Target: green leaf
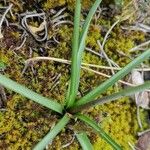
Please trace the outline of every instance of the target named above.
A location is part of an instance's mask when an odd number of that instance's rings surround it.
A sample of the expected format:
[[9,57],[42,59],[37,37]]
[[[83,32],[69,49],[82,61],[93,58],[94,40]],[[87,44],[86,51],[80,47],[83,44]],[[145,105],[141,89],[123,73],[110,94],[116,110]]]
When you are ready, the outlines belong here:
[[108,96],[103,97],[99,99],[89,102],[83,105],[77,106],[79,107],[73,107],[75,108],[69,111],[72,113],[76,113],[81,111],[85,109],[87,109],[96,105],[102,105],[102,104],[110,102],[126,96],[129,96],[138,92],[141,92],[147,89],[150,89],[150,81],[148,81],[143,84],[138,86],[132,87],[127,88],[119,92],[112,94]]
[[149,49],[144,52],[140,56],[136,58],[122,69],[119,71],[109,79],[107,80],[97,87],[90,92],[75,103],[73,107],[77,107],[77,106],[85,104],[93,100],[97,97],[103,92],[106,91],[109,87],[113,85],[119,80],[126,76],[131,70],[137,66],[142,62],[150,57],[150,49]]
[[46,98],[41,95],[36,93],[20,84],[19,84],[16,82],[8,78],[3,75],[0,74],[0,84],[5,87],[13,91],[22,95],[23,96],[24,96],[29,99],[46,107],[59,113],[62,113],[63,108],[62,107],[60,104],[51,99]]
[[[70,96],[71,94],[70,99],[70,103],[66,106],[71,107],[73,105],[77,94],[80,80],[80,72],[81,66],[82,54],[85,48],[85,42],[87,35],[90,24],[91,21],[93,16],[97,9],[97,8],[102,0],[96,0],[89,12],[84,24],[83,28],[81,33],[79,46],[78,53],[74,53],[76,54],[74,55],[73,56],[73,60],[72,65],[75,66],[71,69],[73,69],[71,73],[72,78],[71,83],[72,84],[71,89]],[[74,34],[78,34],[78,32],[74,32]],[[77,50],[75,51],[77,52]]]
[[86,133],[84,131],[83,133],[77,134],[76,135],[78,140],[81,145],[83,150],[93,150],[92,144],[91,144],[89,139]]
[[65,100],[67,100],[67,104],[66,102],[67,107],[71,106],[74,102],[76,95],[76,82],[77,78],[76,71],[77,55],[79,46],[79,42],[80,26],[80,18],[81,8],[81,4],[80,0],[76,0],[75,12],[74,19],[74,29],[73,33],[72,46],[72,56],[71,71],[71,79],[70,86],[68,90],[69,90],[69,95],[68,93],[69,97]]
[[92,19],[92,18],[96,11],[102,0],[96,0],[94,4],[93,3],[92,7],[89,12],[84,24],[81,34],[79,49],[77,59],[77,61],[76,68],[77,66],[76,71],[77,77],[78,77],[76,81],[76,93],[77,93],[79,85],[80,79],[80,73],[81,67],[82,55],[85,48],[85,43],[88,32],[89,26],[90,28],[90,23]]
[[59,132],[61,132],[61,131],[69,121],[70,119],[68,115],[66,114],[56,125],[52,130],[48,133],[47,134],[34,148],[33,150],[44,150],[47,145],[51,142],[52,142],[52,140],[56,137]]
[[121,146],[119,145],[106,133],[105,132],[102,128],[100,128],[94,120],[92,120],[88,117],[81,114],[78,114],[75,116],[84,122],[89,125],[97,132],[98,132],[99,135],[108,143],[116,150],[122,150]]
[[87,35],[91,20],[92,20],[92,18],[96,11],[102,0],[96,0],[94,4],[93,3],[92,7],[89,12],[87,17],[86,18],[83,28],[81,33],[80,40],[79,50],[78,55],[82,54],[82,53],[84,50],[85,46],[85,42]]

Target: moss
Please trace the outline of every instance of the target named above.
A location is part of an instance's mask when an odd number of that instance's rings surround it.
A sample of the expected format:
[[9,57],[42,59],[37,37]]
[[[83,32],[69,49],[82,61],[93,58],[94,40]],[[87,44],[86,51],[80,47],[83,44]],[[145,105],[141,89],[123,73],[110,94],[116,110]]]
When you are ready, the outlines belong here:
[[[51,43],[47,47],[45,43],[36,43],[33,38],[29,37],[23,47],[17,51],[14,51],[10,46],[16,47],[19,45],[20,37],[21,36],[20,32],[16,32],[16,29],[8,28],[4,29],[5,36],[3,42],[0,41],[0,60],[6,64],[5,75],[35,91],[47,97],[51,97],[58,100],[62,104],[65,98],[68,82],[70,78],[70,65],[68,65],[61,63],[49,61],[45,61],[37,62],[27,68],[27,69],[22,76],[22,71],[24,67],[24,61],[29,58],[29,46],[34,49],[32,56],[34,57],[39,56],[45,56],[44,54],[39,52],[40,47],[44,47],[46,54],[46,56],[60,58],[70,60],[71,56],[71,39],[73,27],[69,25],[63,25],[58,28],[58,31],[53,31],[50,27],[48,30],[50,40],[52,40],[53,35],[56,35],[59,43]],[[11,91],[6,91],[8,99],[5,113],[0,111],[0,134],[2,135],[0,138],[0,149],[30,149],[55,125],[59,118],[56,114],[33,102]],[[85,112],[94,118],[104,129],[108,133],[120,144],[122,145],[125,150],[129,150],[128,141],[135,142],[137,139],[136,134],[139,129],[137,122],[135,105],[128,98],[124,98],[119,101],[90,109]],[[131,61],[132,54],[130,54],[129,49],[142,42],[145,40],[145,34],[135,31],[126,31],[120,28],[120,24],[117,25],[111,33],[105,45],[105,51],[110,59],[114,61],[122,67]],[[66,144],[72,139],[73,135],[72,128],[78,131],[86,130],[91,139],[95,149],[111,149],[107,143],[95,134],[93,134],[93,130],[82,123],[73,121],[68,125],[66,130],[62,131],[53,142],[48,149],[60,149],[62,145]],[[96,52],[101,51],[96,41],[99,40],[102,42],[106,33],[113,23],[115,19],[107,19],[102,16],[97,20],[93,20],[86,42],[87,46]],[[88,71],[82,70],[81,75],[80,89],[79,97],[90,91],[101,83],[106,80],[106,78]],[[43,8],[48,11],[50,8],[68,6],[70,10],[74,7],[72,0],[62,0],[54,1],[48,0],[43,2]],[[83,55],[83,62],[100,65],[108,65],[106,59],[102,58],[90,52],[85,51]],[[75,140],[74,140],[70,147],[65,149],[75,150],[80,149],[79,143]],[[116,91],[114,85],[99,97],[108,95]],[[93,2],[94,1],[89,1],[83,0],[83,9],[88,9]],[[112,74],[109,70],[105,70],[93,68],[97,71],[110,75]],[[146,116],[145,112],[141,111],[141,116],[144,122]],[[58,75],[60,76],[58,80],[60,82],[55,86],[55,80]],[[146,128],[148,124],[144,123],[144,128]],[[19,12],[24,8],[20,6]],[[123,87],[119,85],[119,90]],[[17,0],[15,6],[17,8]],[[33,67],[34,73],[33,71],[31,67]]]
[[[75,0],[46,0],[43,5],[44,10],[47,10],[53,8],[67,5],[68,9],[70,10],[74,10],[75,4]],[[85,10],[89,9],[94,1],[95,0],[83,0],[82,2],[82,6],[84,10]]]
[[34,144],[32,143],[37,142],[38,142],[38,139],[42,137],[42,135],[46,134],[54,123],[56,122],[56,116],[51,116],[49,112],[48,111],[43,109],[34,103],[24,100],[24,98],[18,95],[14,95],[8,102],[7,105],[7,109],[3,116],[1,116],[0,121],[0,134],[3,135],[1,140],[0,142],[0,146],[2,149],[6,149],[10,148],[17,149],[21,148],[24,149],[27,147],[27,149],[31,149],[31,148]]
[[[120,100],[119,100],[116,102],[115,103],[107,104],[103,106],[96,107],[92,113],[95,112],[97,115],[99,111],[100,114],[105,114],[103,118],[101,118],[101,122],[100,124],[103,129],[117,142],[121,145],[122,145],[123,149],[127,150],[130,149],[128,142],[135,143],[136,141],[136,139],[137,133],[139,129],[137,121],[136,111],[136,107],[131,102],[128,98],[124,98]],[[112,150],[112,148],[108,145],[107,145],[105,141],[99,137],[97,137],[97,139],[94,143],[94,149],[99,149],[97,148],[101,147],[101,149],[105,149]]]
[[101,31],[98,25],[92,25],[89,30],[89,32],[88,36],[86,40],[86,44],[88,48],[89,45],[90,48],[95,50],[98,51],[100,50],[99,45],[98,47],[97,40],[103,39],[102,38]]
[[[40,2],[43,4],[43,9],[46,10],[53,8],[65,6],[67,6],[69,10],[73,11],[75,6],[75,0],[45,0]],[[106,1],[102,1],[102,5],[107,6],[111,4],[115,5],[119,8],[120,8],[129,3],[131,1],[127,0],[119,0],[119,4],[117,0],[117,3],[116,0],[104,0]],[[95,1],[96,0],[82,0],[82,6],[83,10],[88,10],[92,5]]]

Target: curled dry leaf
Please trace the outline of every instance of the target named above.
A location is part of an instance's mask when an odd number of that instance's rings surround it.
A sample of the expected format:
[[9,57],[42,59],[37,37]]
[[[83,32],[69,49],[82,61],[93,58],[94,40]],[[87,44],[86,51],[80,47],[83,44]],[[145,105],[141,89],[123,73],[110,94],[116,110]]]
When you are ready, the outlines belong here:
[[[136,105],[146,109],[148,109],[150,104],[150,100],[149,93],[145,91],[144,92],[140,92],[135,94],[135,97]],[[135,70],[133,70],[132,73],[132,83],[136,85],[139,85],[144,83],[144,81],[143,77],[141,73]]]
[[136,150],[150,150],[150,132],[148,132],[139,137],[138,141],[136,145]]
[[40,25],[39,27],[35,27],[30,25],[28,26],[30,31],[35,34],[38,32],[40,32],[44,30],[46,23],[46,21],[43,21]]

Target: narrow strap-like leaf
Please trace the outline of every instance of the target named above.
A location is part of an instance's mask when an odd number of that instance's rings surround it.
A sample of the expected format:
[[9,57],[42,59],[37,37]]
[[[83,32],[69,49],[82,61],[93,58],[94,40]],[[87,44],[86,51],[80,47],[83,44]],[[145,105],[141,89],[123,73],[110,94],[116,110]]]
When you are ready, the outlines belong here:
[[91,21],[93,16],[95,13],[102,0],[96,0],[92,6],[92,7],[89,12],[87,17],[86,18],[83,28],[81,33],[80,40],[79,50],[78,55],[81,55],[84,50],[85,46],[85,42],[87,35],[90,24]]
[[110,86],[114,85],[117,81],[121,79],[128,74],[131,70],[137,66],[142,62],[150,57],[150,49],[147,50],[140,55],[140,56],[136,58],[122,69],[119,71],[109,79],[107,80],[97,87],[90,92],[79,100],[74,104],[74,107],[85,104],[93,100],[97,97],[103,92],[107,90]]
[[51,99],[46,98],[41,95],[36,93],[22,85],[8,78],[3,75],[0,74],[0,84],[6,88],[7,88],[13,91],[22,95],[23,96],[24,96],[29,99],[36,102],[37,103],[41,104],[41,105],[46,107],[59,113],[62,113],[63,108],[62,107],[60,104]]
[[98,132],[101,137],[108,143],[116,150],[122,150],[121,146],[116,143],[103,129],[98,126],[96,122],[88,117],[81,114],[77,114],[76,117],[83,121],[87,124],[91,126],[96,132]]
[[[76,77],[75,83],[74,96],[78,95],[77,94],[80,80],[80,72],[81,68],[82,54],[85,48],[85,42],[87,35],[90,24],[91,21],[93,16],[96,11],[102,0],[96,0],[94,4],[93,4],[91,9],[90,10],[86,19],[81,33],[80,40],[79,48],[77,56],[76,60],[77,58],[75,65],[74,63],[75,68],[76,66],[75,71],[73,75],[74,76]],[[69,105],[70,108],[73,105]]]
[[70,96],[66,99],[67,104],[66,102],[67,107],[72,106],[73,102],[74,103],[76,96],[77,91],[76,88],[77,75],[76,72],[77,70],[76,69],[77,65],[76,67],[77,61],[77,55],[79,47],[79,42],[80,26],[80,18],[81,8],[81,4],[80,0],[76,0],[75,12],[74,19],[74,29],[73,33],[72,46],[72,56],[71,71],[71,77],[70,88],[68,89],[69,93],[68,95]]
[[93,150],[92,144],[91,144],[89,139],[86,133],[84,132],[82,133],[76,134],[78,140],[81,145],[83,150]]
[[61,132],[61,131],[69,121],[70,119],[68,115],[66,114],[56,125],[51,131],[50,130],[48,134],[47,132],[47,135],[35,146],[33,150],[44,150],[47,145],[51,142],[52,142],[52,140],[56,137],[59,132]]
[[75,107],[71,110],[69,111],[72,113],[76,113],[81,111],[85,109],[87,109],[96,105],[102,105],[102,104],[110,102],[126,96],[129,96],[138,92],[141,92],[147,89],[150,89],[150,81],[148,81],[143,84],[138,86],[132,87],[127,88],[119,92],[112,94],[108,96],[103,97],[99,99],[89,102],[83,105],[81,105],[77,107]]

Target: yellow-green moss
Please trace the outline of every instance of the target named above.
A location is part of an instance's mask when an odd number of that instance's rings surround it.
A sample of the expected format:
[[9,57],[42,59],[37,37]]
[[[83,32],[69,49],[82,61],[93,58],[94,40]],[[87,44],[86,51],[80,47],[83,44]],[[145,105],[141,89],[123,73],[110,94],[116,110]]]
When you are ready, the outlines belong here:
[[[101,123],[100,124],[103,129],[117,142],[122,146],[124,150],[126,150],[130,149],[128,142],[133,143],[135,143],[137,139],[137,133],[139,129],[138,122],[137,124],[136,108],[134,104],[127,98],[123,98],[114,103],[108,104],[102,106],[98,106],[91,112],[94,113],[95,111],[95,114],[101,114]],[[99,149],[104,150],[102,149],[112,150],[112,149],[104,140],[99,137],[98,136],[96,141],[94,141],[94,149],[97,150]],[[105,116],[102,115],[105,113]],[[145,115],[141,116],[144,117],[144,116]],[[144,126],[146,125],[147,127],[146,123]]]
[[[7,90],[8,99],[6,111],[0,113],[0,133],[2,136],[0,139],[0,149],[21,149],[30,150],[56,123],[59,117],[54,113],[42,107],[37,104],[18,95],[11,91]],[[65,98],[68,82],[70,78],[70,65],[62,64],[57,62],[47,61],[37,62],[33,64],[36,74],[33,73],[30,65],[22,76],[21,73],[24,67],[24,61],[29,58],[29,45],[34,47],[38,51],[33,53],[33,57],[41,55],[38,53],[39,47],[46,46],[42,43],[37,43],[30,37],[25,44],[24,47],[17,51],[13,51],[10,47],[9,42],[0,42],[0,58],[6,65],[5,75],[9,76],[9,77],[46,97],[51,97],[58,100],[62,104]],[[98,106],[87,111],[88,115],[92,116],[102,127],[105,131],[111,135],[118,143],[122,145],[125,150],[129,150],[128,142],[134,143],[137,139],[136,134],[139,129],[137,122],[135,104],[128,99],[130,98],[124,98],[118,101],[108,104],[102,106]],[[131,57],[129,50],[139,42],[143,42],[145,39],[145,34],[135,31],[125,31],[120,28],[120,24],[117,25],[111,33],[105,45],[104,49],[110,59],[111,59],[121,66],[125,66],[130,61],[129,57]],[[48,29],[49,37],[56,34],[60,43],[51,44],[50,47],[45,47],[47,52],[47,56],[71,60],[71,39],[73,28],[71,25],[62,25],[58,31],[52,31],[52,29]],[[115,21],[101,17],[91,25],[86,42],[87,46],[96,52],[100,52],[100,49],[97,43],[97,40],[103,41],[105,33]],[[85,94],[104,81],[106,78],[96,74],[83,70],[81,72],[80,92],[79,97]],[[59,134],[49,147],[49,149],[60,149],[60,147],[70,141],[73,135],[72,131],[65,130]],[[107,150],[111,149],[107,143],[95,134],[92,134],[93,131],[88,127],[84,126],[92,141],[95,150],[103,149]],[[107,60],[89,52],[85,51],[83,55],[83,62],[100,65],[108,65]],[[72,1],[59,0],[54,1],[48,0],[43,4],[43,8],[47,10],[55,7],[67,5],[72,9],[73,5]],[[20,33],[11,30],[9,35],[5,28],[3,32],[8,34],[6,37],[9,41],[17,47],[17,41],[20,40]],[[79,143],[75,140],[70,146],[65,149],[75,150],[80,149]],[[54,77],[61,74],[58,85],[52,89],[54,82]],[[85,10],[91,5],[93,1],[83,1],[83,6]],[[111,87],[102,95],[107,95],[117,91],[115,88]],[[83,125],[79,122],[74,122],[70,124],[78,131],[79,127]],[[97,71],[110,75],[111,71],[93,68]],[[143,120],[146,115],[141,111],[141,116]],[[144,128],[146,128],[148,124],[144,123]],[[119,84],[119,89],[123,88]]]
[[[46,10],[53,8],[67,5],[70,10],[73,10],[75,6],[75,0],[46,0],[43,5],[43,8]],[[89,9],[94,1],[95,0],[83,0],[82,3],[82,4],[83,9],[87,9],[85,10]]]

